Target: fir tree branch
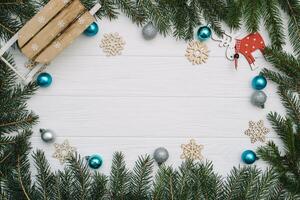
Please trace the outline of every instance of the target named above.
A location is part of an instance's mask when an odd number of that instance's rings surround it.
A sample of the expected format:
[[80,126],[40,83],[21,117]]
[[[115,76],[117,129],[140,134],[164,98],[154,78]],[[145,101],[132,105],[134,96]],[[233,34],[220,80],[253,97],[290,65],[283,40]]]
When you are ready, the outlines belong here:
[[18,154],[17,159],[17,165],[18,179],[21,186],[23,192],[27,200],[31,200],[30,199],[29,195],[28,195],[23,182],[21,172],[20,160],[20,156]]
[[54,187],[55,183],[55,178],[54,174],[50,171],[50,166],[45,157],[44,153],[40,150],[39,150],[35,152],[34,151],[33,158],[35,162],[36,168],[38,172],[36,181],[38,185],[37,189],[39,192],[39,199],[48,200],[53,199],[53,192],[55,192],[51,189]]
[[114,153],[113,158],[109,183],[110,181],[110,190],[111,194],[110,195],[112,199],[120,200],[125,198],[125,196],[129,193],[130,179],[130,173],[127,168],[126,170],[126,165],[124,160],[124,156],[121,152],[118,152]]

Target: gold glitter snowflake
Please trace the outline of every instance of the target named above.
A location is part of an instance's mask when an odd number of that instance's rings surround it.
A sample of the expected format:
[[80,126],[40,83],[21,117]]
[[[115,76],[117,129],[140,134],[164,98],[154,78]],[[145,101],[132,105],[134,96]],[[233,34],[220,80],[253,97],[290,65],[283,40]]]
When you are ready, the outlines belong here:
[[55,151],[53,155],[53,157],[59,160],[61,164],[65,163],[65,162],[71,155],[75,153],[76,149],[75,147],[70,146],[70,145],[68,141],[69,140],[66,140],[61,144],[54,143]]
[[199,160],[203,158],[202,154],[201,156],[201,151],[203,150],[204,146],[202,145],[198,145],[194,139],[191,139],[189,143],[187,144],[182,144],[181,147],[183,151],[183,154],[181,155],[181,159],[188,159],[195,160],[199,159]]
[[107,34],[104,34],[104,38],[101,41],[100,46],[106,54],[108,56],[113,56],[120,55],[122,50],[124,49],[125,42],[122,38],[118,33],[111,33]]
[[255,143],[257,141],[265,142],[265,135],[270,132],[270,130],[264,127],[264,123],[263,120],[259,120],[257,123],[252,121],[249,121],[249,128],[245,131],[245,135],[249,136],[251,140],[251,143]]
[[193,64],[202,64],[206,62],[208,58],[208,55],[209,51],[207,45],[199,41],[194,40],[190,42],[189,43],[187,47],[185,56],[186,56],[189,61]]

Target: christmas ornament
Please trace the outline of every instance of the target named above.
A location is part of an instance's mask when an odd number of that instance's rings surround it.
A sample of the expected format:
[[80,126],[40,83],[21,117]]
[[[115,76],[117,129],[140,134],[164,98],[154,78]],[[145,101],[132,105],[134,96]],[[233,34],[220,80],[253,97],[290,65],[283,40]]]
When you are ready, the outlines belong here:
[[243,152],[241,157],[244,163],[248,164],[252,164],[258,159],[255,153],[256,152],[254,152],[251,150],[247,150]]
[[[33,77],[47,65],[60,53],[76,39],[95,19],[93,16],[100,8],[100,4],[97,4],[89,11],[85,8],[79,0],[74,0],[70,1],[64,0],[50,0],[43,9],[42,9],[17,32],[0,50],[0,59],[4,61],[23,81],[25,83],[32,81]],[[31,68],[28,74],[21,73],[2,56],[16,41],[21,52],[31,61],[38,64],[34,66],[30,65]]]
[[99,29],[98,24],[95,22],[93,22],[93,23],[88,26],[88,27],[84,32],[85,35],[88,36],[94,36],[98,33]]
[[251,143],[255,143],[256,141],[265,142],[265,137],[270,131],[270,130],[264,127],[264,123],[263,120],[259,120],[257,123],[252,121],[249,121],[249,128],[245,131],[245,135],[249,136],[251,140]]
[[261,90],[265,88],[267,85],[267,81],[265,77],[261,75],[257,75],[259,76],[255,76],[252,81],[252,87],[257,90]]
[[40,130],[41,138],[42,140],[47,143],[53,142],[55,138],[55,135],[53,131],[49,129],[40,129],[39,132]]
[[197,36],[200,41],[204,41],[210,38],[212,34],[212,32],[209,26],[202,26],[198,29],[197,34]]
[[87,156],[87,158],[88,164],[90,168],[95,169],[97,169],[101,167],[103,163],[102,157],[100,155],[94,154],[95,155]]
[[203,158],[202,154],[201,156],[201,151],[203,150],[204,146],[202,145],[198,145],[194,139],[191,139],[189,143],[187,144],[182,144],[181,147],[183,151],[183,154],[181,155],[181,159],[186,159],[195,160],[199,159],[199,160]]
[[152,22],[150,22],[144,26],[142,30],[142,34],[144,38],[144,39],[149,40],[151,40],[155,38],[158,32],[158,31],[155,26],[154,26]]
[[264,108],[265,103],[267,99],[267,95],[262,91],[256,91],[252,94],[251,99],[252,104],[261,108]]
[[108,56],[115,56],[121,54],[121,52],[124,48],[125,42],[122,38],[118,33],[112,33],[108,34],[104,34],[104,38],[101,41],[100,46],[106,54]]
[[208,58],[208,55],[209,51],[207,46],[206,45],[206,44],[194,40],[194,41],[189,42],[187,47],[185,56],[186,56],[189,61],[193,64],[201,64],[206,62]]
[[230,60],[235,62],[235,67],[237,70],[238,64],[239,54],[245,55],[244,56],[248,62],[252,70],[256,69],[255,63],[255,59],[252,55],[253,51],[260,50],[263,54],[264,48],[265,50],[265,45],[264,41],[262,37],[258,32],[250,34],[245,37],[241,39],[237,39],[234,37],[224,32],[223,31],[222,38],[223,39],[216,39],[212,37],[214,41],[220,42],[219,46],[222,47],[226,47],[226,57]]
[[46,87],[50,86],[52,82],[52,78],[50,74],[45,72],[43,73],[42,73],[38,75],[36,81],[38,86],[39,85],[41,87]]
[[160,147],[155,150],[153,155],[154,159],[159,165],[163,163],[169,158],[169,154],[166,148],[162,147]]
[[53,157],[59,160],[61,164],[64,164],[67,159],[75,153],[76,149],[75,147],[70,146],[68,140],[66,140],[61,144],[54,143],[56,144],[54,144],[55,150],[55,151],[53,155]]

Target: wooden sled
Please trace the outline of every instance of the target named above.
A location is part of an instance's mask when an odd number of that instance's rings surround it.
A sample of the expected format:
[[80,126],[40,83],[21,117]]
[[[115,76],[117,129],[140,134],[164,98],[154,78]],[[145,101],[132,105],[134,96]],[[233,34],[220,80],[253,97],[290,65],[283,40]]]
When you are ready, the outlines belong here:
[[[0,49],[0,59],[5,63],[21,78],[24,83],[30,82],[36,74],[44,70],[54,58],[68,46],[91,24],[95,21],[94,14],[101,8],[100,4],[97,4],[89,11],[83,6],[79,0],[51,0],[48,4],[30,20]],[[2,56],[16,41],[21,51],[29,60],[27,67],[29,68],[29,72],[23,75]]]

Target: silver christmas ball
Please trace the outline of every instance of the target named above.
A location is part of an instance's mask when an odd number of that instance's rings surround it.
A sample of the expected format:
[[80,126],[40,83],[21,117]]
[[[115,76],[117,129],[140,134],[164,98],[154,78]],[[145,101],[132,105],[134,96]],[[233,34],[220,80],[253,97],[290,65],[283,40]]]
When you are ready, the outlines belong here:
[[163,163],[169,158],[169,154],[166,148],[162,147],[160,147],[155,150],[153,155],[154,159],[159,165]]
[[252,94],[251,99],[252,104],[259,107],[264,108],[264,105],[267,99],[267,95],[262,91],[256,91]]
[[149,40],[150,40],[156,37],[156,36],[158,32],[158,31],[154,25],[153,26],[152,22],[150,22],[144,26],[142,30],[142,34],[144,38],[144,39]]
[[49,129],[40,129],[41,137],[41,138],[44,142],[49,143],[53,142],[55,138],[55,135],[53,131]]

